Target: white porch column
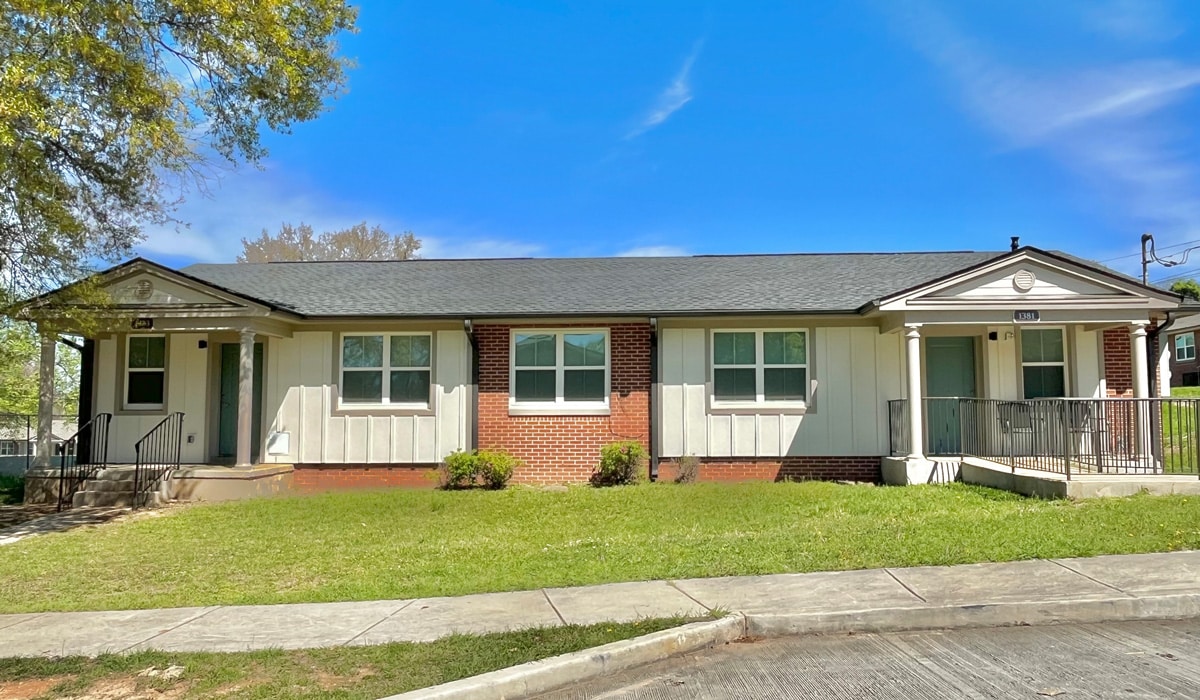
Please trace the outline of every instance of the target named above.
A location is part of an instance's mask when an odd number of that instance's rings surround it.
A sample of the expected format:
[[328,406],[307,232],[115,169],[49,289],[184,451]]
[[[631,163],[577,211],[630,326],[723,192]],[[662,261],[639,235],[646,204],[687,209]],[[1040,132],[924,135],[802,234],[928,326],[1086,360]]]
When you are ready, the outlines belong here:
[[924,460],[923,429],[923,415],[920,336],[920,324],[906,325],[906,346],[910,450],[908,460]]
[[40,346],[39,373],[39,392],[36,439],[36,451],[34,466],[43,467],[50,467],[53,452],[52,439],[52,425],[54,401],[54,381],[56,358],[56,340],[54,335],[39,328]]
[[236,467],[251,467],[252,451],[253,391],[254,349],[255,332],[250,329],[243,329],[240,334],[237,427],[236,458]]
[[1158,356],[1156,364],[1157,375],[1156,373],[1158,389],[1157,395],[1160,397],[1171,397],[1171,380],[1172,376],[1170,364],[1172,349],[1169,336],[1165,333],[1161,333],[1158,337],[1159,341]]
[[1148,374],[1149,374],[1146,324],[1140,323],[1133,325],[1131,329],[1132,359],[1132,374],[1133,392],[1135,398],[1149,398]]

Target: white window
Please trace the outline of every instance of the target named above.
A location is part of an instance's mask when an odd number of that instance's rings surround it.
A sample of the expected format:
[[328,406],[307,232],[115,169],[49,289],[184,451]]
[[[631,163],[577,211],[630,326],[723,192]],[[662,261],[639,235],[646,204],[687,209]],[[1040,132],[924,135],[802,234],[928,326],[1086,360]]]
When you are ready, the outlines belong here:
[[9,440],[0,441],[0,456],[18,456],[24,454],[19,450],[20,445],[19,441]]
[[510,408],[573,412],[608,411],[610,377],[609,334],[606,329],[580,329],[558,330],[533,329],[512,331],[510,352]]
[[1192,361],[1196,359],[1196,350],[1195,345],[1194,332],[1188,332],[1176,335],[1174,340],[1175,348],[1175,361],[1182,362]]
[[1065,397],[1066,393],[1066,371],[1064,338],[1063,329],[1057,328],[1028,329],[1021,330],[1021,359],[1024,399]]
[[425,408],[429,406],[431,386],[432,335],[428,333],[402,333],[398,334],[347,334],[342,336],[340,364],[341,370],[340,398],[343,405],[382,405]]
[[807,332],[802,330],[721,330],[712,332],[711,342],[712,392],[714,405],[727,405],[781,403],[802,404],[807,400],[808,374]]
[[127,337],[126,347],[125,382],[125,408],[131,410],[155,410],[163,408],[165,395],[166,337],[162,335],[132,335]]

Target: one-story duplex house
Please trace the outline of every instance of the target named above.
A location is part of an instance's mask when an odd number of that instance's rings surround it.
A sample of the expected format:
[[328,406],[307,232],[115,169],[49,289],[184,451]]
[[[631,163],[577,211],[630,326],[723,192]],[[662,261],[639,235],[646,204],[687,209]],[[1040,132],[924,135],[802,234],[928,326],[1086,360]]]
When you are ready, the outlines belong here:
[[1197,331],[1200,327],[1200,316],[1192,316],[1182,319],[1166,330],[1167,337],[1165,347],[1169,350],[1170,364],[1170,387],[1193,387],[1200,386],[1200,361],[1198,361],[1196,345]]
[[[1180,313],[1182,298],[1076,257],[1014,244],[1010,251],[990,252],[734,255],[650,258],[432,260],[194,265],[176,270],[139,258],[105,271],[96,278],[115,302],[85,343],[83,420],[105,415],[107,464],[133,464],[138,440],[149,450],[170,417],[182,413],[181,425],[164,438],[177,449],[175,479],[202,495],[205,481],[244,482],[264,490],[430,485],[430,470],[456,449],[503,448],[524,461],[514,479],[525,484],[587,480],[605,443],[638,440],[652,455],[651,471],[668,478],[682,457],[695,456],[705,479],[836,479],[878,481],[889,458],[917,480],[945,435],[933,433],[928,412],[903,409],[925,397],[966,397],[1013,402],[1050,397],[1151,397],[1155,383],[1167,386],[1168,347],[1151,361],[1154,329]],[[25,313],[47,327],[60,316],[61,290],[33,301]],[[54,342],[43,342],[43,364],[53,367]]]

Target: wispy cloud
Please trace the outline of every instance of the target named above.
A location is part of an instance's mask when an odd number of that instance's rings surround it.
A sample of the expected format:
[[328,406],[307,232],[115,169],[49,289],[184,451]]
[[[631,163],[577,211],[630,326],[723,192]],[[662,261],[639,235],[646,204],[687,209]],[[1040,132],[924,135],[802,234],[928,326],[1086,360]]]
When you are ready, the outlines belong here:
[[1108,0],[1104,2],[1088,2],[1083,11],[1084,23],[1093,30],[1118,39],[1129,41],[1164,41],[1172,39],[1183,33],[1183,27],[1179,21],[1173,17],[1167,5],[1161,0]]
[[651,245],[634,247],[618,253],[618,257],[672,257],[685,256],[689,254],[687,250],[679,246],[669,245]]
[[1172,239],[1200,232],[1200,202],[1195,195],[1200,177],[1185,151],[1186,125],[1172,118],[1172,107],[1191,96],[1200,81],[1200,67],[1172,60],[1136,61],[1123,64],[1059,70],[1041,65],[1023,70],[1004,63],[980,41],[961,30],[927,3],[907,4],[908,12],[900,16],[902,30],[920,52],[952,79],[969,115],[1000,137],[1009,149],[1039,149],[1092,186],[1096,209],[1115,216],[1134,233],[1147,228]]
[[671,82],[658,96],[653,106],[640,119],[634,128],[627,133],[626,139],[633,139],[662,124],[693,99],[691,83],[691,71],[703,47],[704,40],[696,41],[692,50],[685,58],[681,67]]

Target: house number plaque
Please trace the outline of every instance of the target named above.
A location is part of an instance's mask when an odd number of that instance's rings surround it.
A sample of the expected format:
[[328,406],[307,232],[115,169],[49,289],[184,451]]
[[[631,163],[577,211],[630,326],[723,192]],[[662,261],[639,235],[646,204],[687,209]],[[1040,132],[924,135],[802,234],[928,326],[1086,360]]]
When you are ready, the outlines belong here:
[[1040,321],[1040,312],[1035,310],[1018,310],[1013,312],[1013,318],[1014,322],[1036,322]]
[[131,328],[134,330],[148,330],[153,329],[153,318],[134,318],[131,322]]

